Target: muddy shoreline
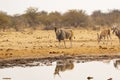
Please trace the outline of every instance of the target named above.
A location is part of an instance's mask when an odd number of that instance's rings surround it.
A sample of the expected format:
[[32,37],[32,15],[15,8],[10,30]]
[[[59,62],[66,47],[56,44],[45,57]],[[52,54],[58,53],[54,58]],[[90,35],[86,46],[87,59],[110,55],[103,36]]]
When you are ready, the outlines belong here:
[[89,61],[98,61],[109,60],[116,59],[120,59],[120,55],[116,54],[117,55],[110,55],[106,54],[98,55],[93,54],[91,55],[83,54],[85,55],[78,55],[74,56],[70,55],[58,56],[51,57],[39,58],[40,57],[34,58],[16,58],[12,59],[14,58],[10,59],[1,59],[0,62],[0,68],[6,68],[18,66],[21,67],[25,67],[30,66],[28,67],[37,66],[42,66],[44,65],[49,66],[53,64],[51,63],[59,60],[70,60],[75,61],[75,60],[79,62],[80,61],[84,62]]

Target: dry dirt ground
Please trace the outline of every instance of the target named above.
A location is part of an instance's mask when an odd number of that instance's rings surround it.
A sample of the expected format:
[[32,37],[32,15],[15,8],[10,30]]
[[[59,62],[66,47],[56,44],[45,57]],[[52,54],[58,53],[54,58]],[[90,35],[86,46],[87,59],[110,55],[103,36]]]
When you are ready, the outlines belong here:
[[102,41],[99,45],[97,42],[97,33],[99,33],[99,31],[85,30],[73,30],[74,34],[73,41],[73,46],[74,47],[70,48],[70,44],[69,40],[66,40],[67,46],[67,48],[64,48],[64,46],[63,42],[61,42],[60,46],[62,47],[58,48],[58,41],[56,40],[56,36],[54,30],[40,30],[32,31],[28,30],[30,31],[20,32],[0,32],[0,60],[8,59],[27,58],[43,58],[59,56],[68,56],[85,55],[119,55],[120,53],[120,45],[118,39],[115,35],[112,34],[112,46],[110,42],[111,41],[105,41],[108,42],[107,45],[102,43]]

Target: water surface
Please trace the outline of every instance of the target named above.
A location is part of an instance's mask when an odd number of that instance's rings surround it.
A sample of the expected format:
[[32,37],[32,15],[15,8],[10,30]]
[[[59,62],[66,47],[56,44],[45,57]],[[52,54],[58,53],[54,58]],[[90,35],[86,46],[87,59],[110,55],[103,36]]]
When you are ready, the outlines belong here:
[[120,80],[120,65],[119,67],[120,60],[109,60],[111,61],[108,60],[104,61],[98,61],[84,62],[84,63],[82,62],[78,63],[71,61],[63,61],[53,62],[51,66],[47,66],[45,65],[41,66],[27,67],[23,68],[25,67],[18,67],[8,68],[0,69],[0,80],[3,80],[1,79],[8,77],[6,78],[11,78],[11,80],[87,80],[87,77],[90,76],[94,78],[93,80],[106,80],[110,78],[112,78],[114,80]]

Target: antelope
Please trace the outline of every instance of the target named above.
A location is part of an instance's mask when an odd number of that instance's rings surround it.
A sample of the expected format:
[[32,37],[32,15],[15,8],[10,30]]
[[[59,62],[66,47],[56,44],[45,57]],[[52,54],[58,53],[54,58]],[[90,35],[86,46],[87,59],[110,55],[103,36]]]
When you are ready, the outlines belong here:
[[[111,41],[111,38],[110,29],[106,29],[102,31],[101,32],[99,35],[97,32],[98,40],[97,38],[98,43],[98,45],[103,38],[104,40],[105,42],[105,38],[107,38],[107,41],[109,37]],[[112,40],[111,43],[112,45]],[[104,42],[102,43],[104,44]]]
[[119,40],[119,45],[120,43],[120,29],[118,29],[118,26],[114,26],[113,28],[112,26],[112,31],[114,32],[111,32],[117,36]]
[[71,43],[71,47],[72,47],[72,43],[73,31],[72,30],[60,29],[56,28],[58,27],[53,28],[55,29],[56,37],[58,39],[59,43],[59,49],[60,47],[60,43],[62,39],[64,41],[64,45],[66,49],[66,44],[65,40],[68,39],[69,39]]

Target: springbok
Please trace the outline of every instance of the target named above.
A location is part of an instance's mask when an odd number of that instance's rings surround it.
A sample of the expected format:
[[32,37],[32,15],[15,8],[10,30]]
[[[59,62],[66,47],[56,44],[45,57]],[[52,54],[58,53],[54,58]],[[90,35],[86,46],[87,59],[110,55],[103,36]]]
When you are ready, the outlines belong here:
[[64,41],[64,45],[66,49],[66,46],[65,39],[69,39],[71,43],[71,47],[72,47],[72,43],[73,31],[72,30],[60,29],[56,28],[58,27],[53,28],[55,29],[56,37],[58,39],[59,43],[59,49],[60,47],[60,43],[62,39]]
[[102,33],[98,34],[97,32],[98,39],[97,40],[99,44],[101,40],[104,39],[103,43],[103,45],[106,37],[108,41],[109,38],[111,42],[112,45],[111,37],[110,30],[111,29],[106,29],[100,32]]

